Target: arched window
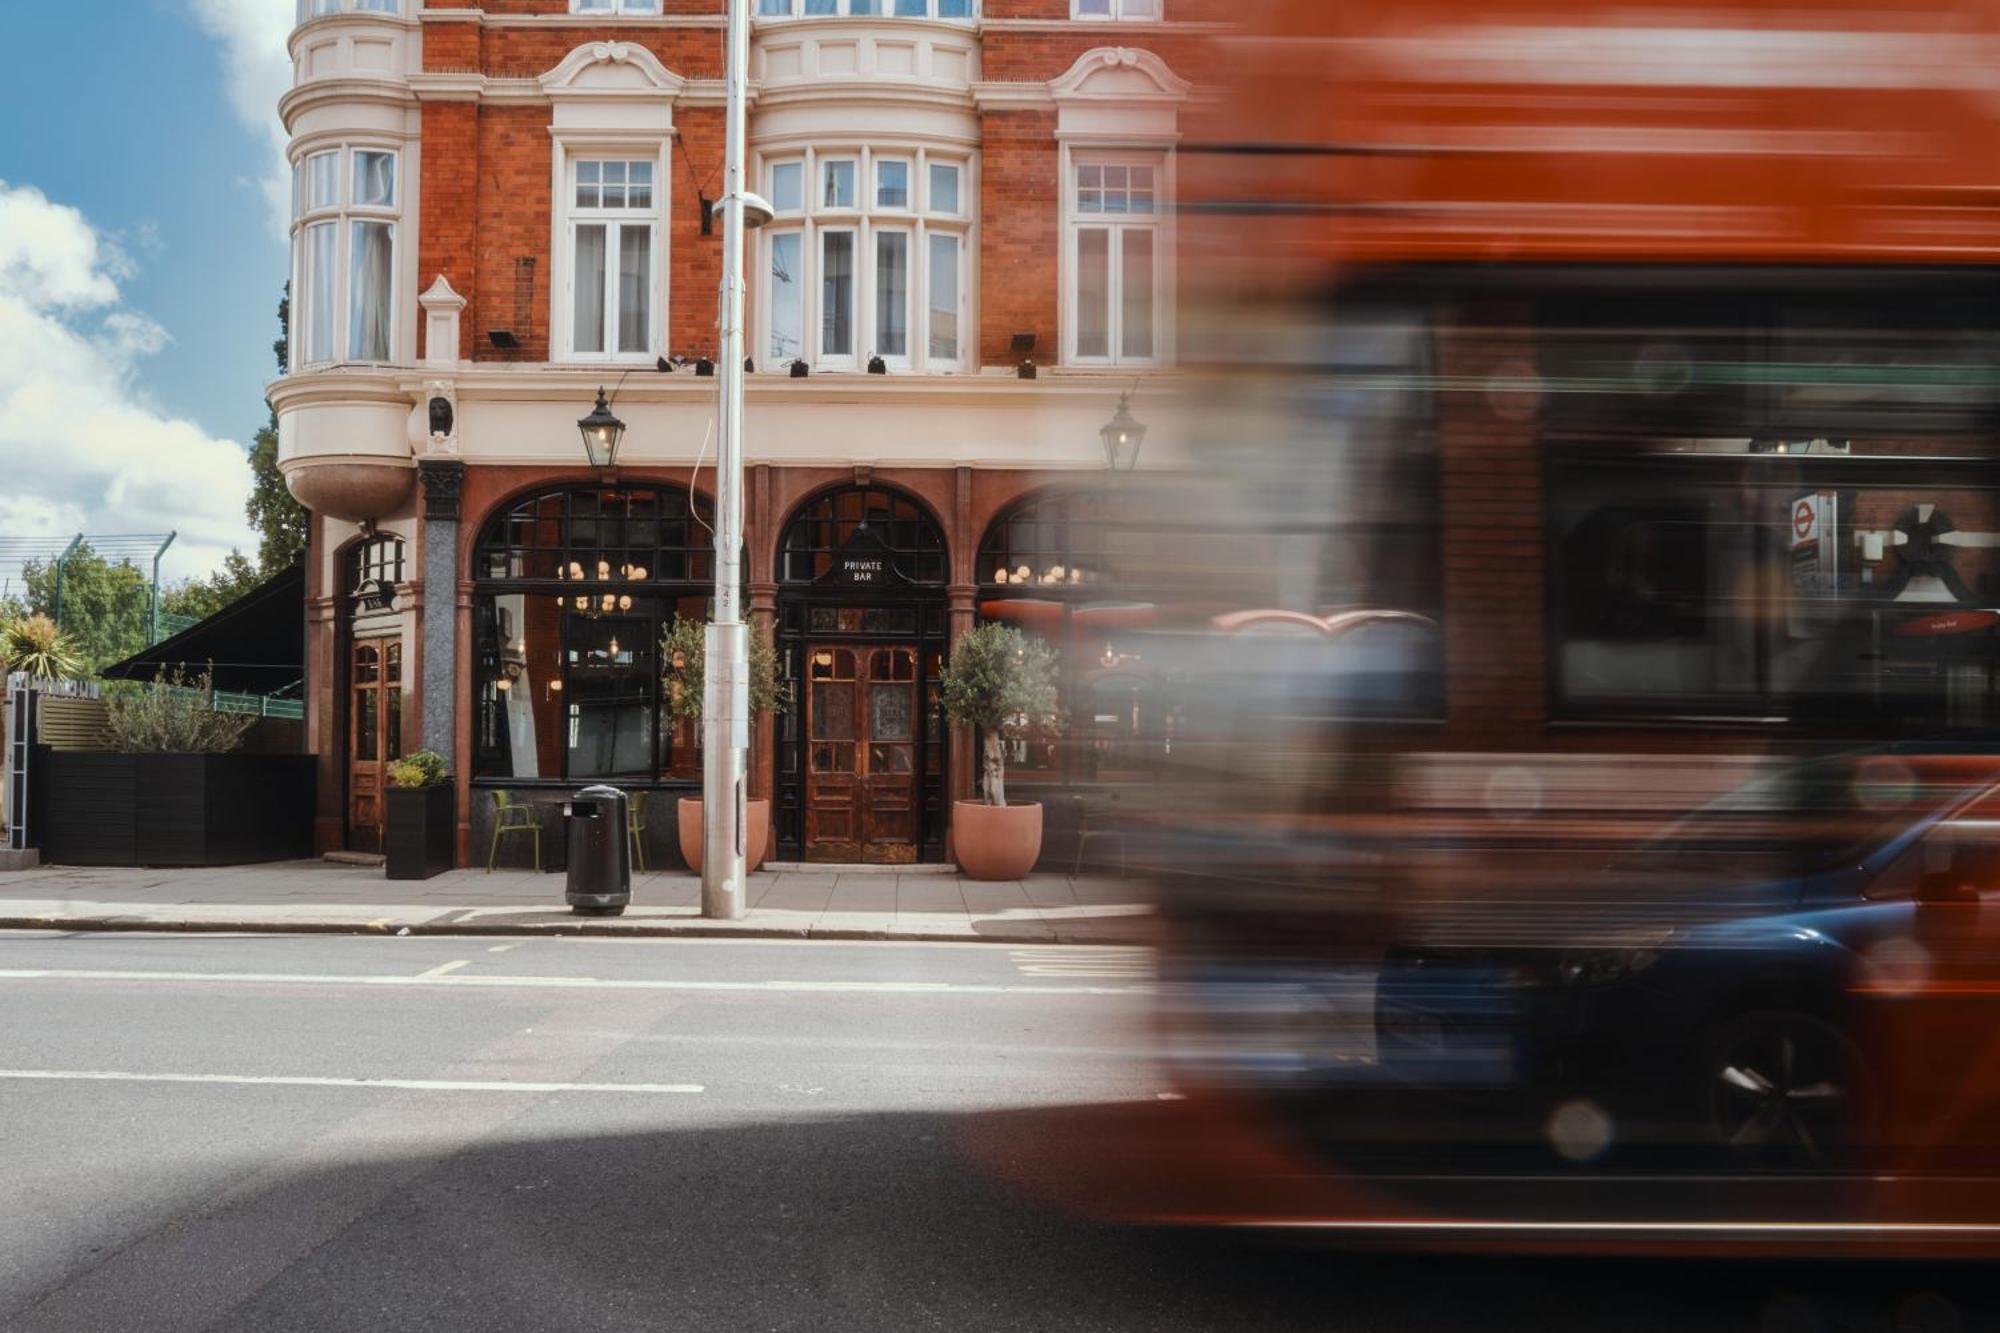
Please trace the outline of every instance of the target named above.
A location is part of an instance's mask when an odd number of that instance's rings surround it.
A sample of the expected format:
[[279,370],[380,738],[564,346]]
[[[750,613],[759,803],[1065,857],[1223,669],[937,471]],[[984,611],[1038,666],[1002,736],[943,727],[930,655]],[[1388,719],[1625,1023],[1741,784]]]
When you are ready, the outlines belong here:
[[1103,490],[1059,490],[1039,493],[1013,506],[991,523],[979,550],[975,574],[982,585],[1043,588],[1095,588],[1108,580],[1111,549],[1116,543],[1111,531],[1109,504]]
[[1149,536],[1142,525],[1122,521],[1119,497],[1100,488],[1047,490],[1030,495],[995,517],[984,536],[977,556],[981,619],[1009,624],[1044,640],[1059,653],[1063,705],[1057,725],[1013,740],[1009,766],[1032,780],[1129,780],[1147,775],[1168,750],[1177,711],[1160,686],[1143,637],[1158,621],[1156,604],[1140,595],[1131,571],[1148,565],[1140,554]]
[[707,619],[715,567],[706,504],[682,488],[635,486],[556,489],[521,499],[488,519],[475,550],[477,662],[474,681],[475,777],[495,781],[610,779],[638,783],[694,779],[699,773],[696,728],[667,714],[660,679],[658,643],[674,618]]
[[404,581],[404,541],[393,534],[379,534],[356,543],[347,553],[347,590],[356,612],[387,610],[393,606],[396,587]]
[[563,489],[525,498],[487,522],[475,558],[476,577],[485,580],[572,581],[579,579],[640,583],[709,582],[715,577],[709,507],[685,490],[671,487],[629,487],[616,489]]
[[915,585],[943,585],[947,579],[946,544],[938,526],[916,502],[897,491],[871,486],[857,486],[829,492],[800,510],[786,529],[781,549],[779,576],[782,583],[836,583],[854,588],[884,591]]

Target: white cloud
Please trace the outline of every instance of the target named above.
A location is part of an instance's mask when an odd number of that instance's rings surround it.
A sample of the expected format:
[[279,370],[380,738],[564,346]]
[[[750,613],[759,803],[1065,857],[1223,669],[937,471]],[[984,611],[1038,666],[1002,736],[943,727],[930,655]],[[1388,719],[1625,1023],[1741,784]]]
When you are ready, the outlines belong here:
[[210,436],[191,421],[168,416],[149,401],[138,383],[140,362],[166,345],[170,334],[152,319],[122,306],[117,281],[133,272],[131,261],[77,210],[48,200],[38,189],[0,180],[0,533],[15,537],[179,531],[162,575],[205,573],[233,546],[251,552],[257,539],[242,510],[252,481],[243,444]]
[[293,0],[187,0],[198,23],[222,43],[225,78],[231,104],[238,118],[265,142],[267,163],[258,180],[278,233],[284,235],[290,222],[290,172],[286,156],[287,138],[277,110],[279,99],[292,85],[293,68],[286,44],[296,16]]

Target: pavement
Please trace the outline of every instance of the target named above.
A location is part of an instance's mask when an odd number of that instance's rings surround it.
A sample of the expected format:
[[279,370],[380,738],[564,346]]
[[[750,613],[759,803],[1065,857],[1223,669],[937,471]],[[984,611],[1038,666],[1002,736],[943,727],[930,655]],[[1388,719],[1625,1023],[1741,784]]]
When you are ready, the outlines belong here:
[[1174,1109],[1153,1058],[1149,955],[1119,947],[588,938],[466,938],[0,933],[0,1194],[0,1327],[11,1333],[702,1332],[983,1333],[1685,1333],[1689,1330],[1939,1333],[1995,1327],[1996,1299],[1985,1267],[1371,1254],[1253,1243],[1239,1236],[1107,1226],[1050,1200],[1079,1157],[1099,1145],[1087,1127]]
[[1119,944],[1147,942],[1154,924],[1143,881],[1106,876],[1032,875],[1023,881],[972,882],[947,867],[782,867],[749,876],[746,917],[732,923],[699,916],[700,879],[684,872],[635,874],[632,905],[618,917],[576,916],[563,903],[564,876],[523,870],[456,870],[425,881],[387,881],[380,867],[303,861],[197,870],[44,866],[0,873],[0,929],[135,930],[442,935],[529,935],[684,936],[946,942]]

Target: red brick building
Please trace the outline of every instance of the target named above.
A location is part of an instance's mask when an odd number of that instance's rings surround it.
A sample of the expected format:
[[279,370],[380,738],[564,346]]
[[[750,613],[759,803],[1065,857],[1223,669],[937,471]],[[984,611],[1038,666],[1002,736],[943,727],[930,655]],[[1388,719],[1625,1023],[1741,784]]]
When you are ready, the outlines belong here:
[[[693,732],[667,715],[657,641],[674,616],[703,617],[709,591],[711,462],[720,230],[708,217],[721,180],[723,0],[300,0],[295,86],[281,101],[296,174],[291,369],[272,389],[287,482],[311,511],[309,731],[321,764],[317,838],[324,848],[376,846],[385,762],[420,746],[445,753],[457,780],[460,859],[486,859],[496,791],[545,800],[599,778],[670,798],[697,785]],[[1035,624],[1105,665],[1065,681],[1088,754],[1111,755],[1148,726],[1143,682],[1119,671],[1091,518],[1104,493],[1100,430],[1126,394],[1156,424],[1141,467],[1172,465],[1177,447],[1163,399],[1177,344],[1176,147],[1212,25],[1175,0],[754,0],[749,159],[752,184],[778,212],[749,242],[748,595],[756,628],[773,637],[799,705],[760,722],[753,752],[754,793],[772,797],[775,851],[782,859],[915,861],[946,856],[950,799],[972,792],[971,750],[938,715],[934,681],[952,640],[984,613]],[[587,467],[575,426],[603,385],[628,429],[615,475]],[[1095,776],[1060,747],[1022,747],[1024,778],[1070,781]],[[672,799],[647,811],[653,856],[671,861]],[[849,576],[857,550],[883,562],[876,581]]]

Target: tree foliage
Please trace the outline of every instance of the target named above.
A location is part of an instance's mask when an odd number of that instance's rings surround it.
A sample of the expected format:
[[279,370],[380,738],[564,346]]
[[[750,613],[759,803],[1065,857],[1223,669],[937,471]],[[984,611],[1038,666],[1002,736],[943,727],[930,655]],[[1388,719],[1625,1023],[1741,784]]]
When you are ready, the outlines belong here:
[[1011,626],[991,623],[975,627],[956,642],[940,679],[943,706],[951,719],[982,731],[982,763],[987,803],[1004,806],[1005,738],[1051,723],[1059,707],[1057,657],[1046,643]]
[[[246,503],[246,515],[260,534],[257,567],[266,578],[297,563],[306,547],[309,514],[290,493],[278,468],[278,422],[267,400],[268,423],[256,433],[249,457],[253,480],[252,492]],[[290,302],[288,283],[278,307],[280,334],[273,346],[278,371],[283,374],[288,368]]]
[[114,695],[107,702],[107,727],[116,751],[127,754],[160,753],[222,754],[235,751],[257,719],[253,715],[218,712],[213,706],[213,676],[207,671],[190,681],[178,667],[164,677]]
[[206,579],[188,579],[161,591],[161,610],[166,613],[198,620],[206,618],[258,586],[266,574],[238,551],[232,550],[225,558],[220,569],[212,572]]
[[[705,623],[677,615],[662,637],[660,659],[669,715],[680,721],[699,721],[702,717],[705,692]],[[790,686],[778,678],[775,652],[767,637],[752,630],[749,636],[749,705],[752,713],[785,712],[793,701]]]
[[[17,615],[47,617],[72,639],[86,675],[148,647],[152,605],[151,577],[129,562],[110,563],[86,543],[77,546],[60,566],[56,559],[28,561],[23,567],[24,594]],[[60,616],[57,594],[60,586]]]

